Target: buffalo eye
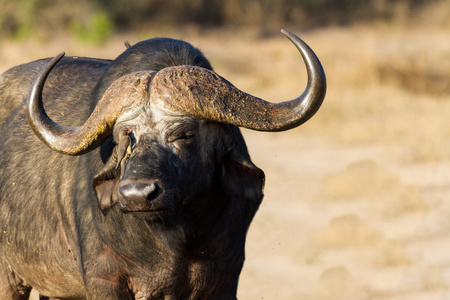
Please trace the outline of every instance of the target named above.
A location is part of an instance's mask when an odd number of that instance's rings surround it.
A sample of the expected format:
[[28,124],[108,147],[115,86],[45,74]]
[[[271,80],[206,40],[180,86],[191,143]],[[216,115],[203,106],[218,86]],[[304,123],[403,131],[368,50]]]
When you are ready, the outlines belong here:
[[167,143],[174,144],[175,146],[178,144],[191,144],[195,137],[197,133],[198,129],[198,124],[191,122],[181,122],[175,124],[169,128],[166,132],[166,139]]
[[173,143],[178,141],[183,142],[188,142],[188,143],[194,138],[195,134],[193,131],[187,131],[185,132],[180,132],[174,133],[169,136],[168,136],[167,140],[169,143]]

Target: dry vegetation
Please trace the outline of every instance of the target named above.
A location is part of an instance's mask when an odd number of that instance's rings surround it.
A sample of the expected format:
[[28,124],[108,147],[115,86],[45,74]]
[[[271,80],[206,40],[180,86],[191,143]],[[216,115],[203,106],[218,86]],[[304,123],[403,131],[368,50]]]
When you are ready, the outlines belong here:
[[[424,12],[417,24],[400,20],[387,24],[376,24],[345,27],[330,27],[307,32],[291,29],[309,43],[322,61],[328,77],[328,94],[323,107],[312,120],[300,128],[288,132],[272,134],[244,131],[254,162],[266,172],[267,179],[265,200],[249,232],[246,263],[241,276],[239,299],[313,300],[360,299],[450,299],[450,222],[448,217],[450,213],[450,52],[449,25],[442,16],[444,10],[449,11],[449,5],[443,2]],[[145,38],[162,35],[185,39],[200,47],[211,60],[216,71],[244,90],[274,102],[294,98],[304,87],[306,79],[300,57],[293,46],[279,34],[261,38],[259,31],[215,29],[209,30],[186,27],[180,31],[154,28],[115,36],[103,47],[85,46],[66,36],[44,42],[0,40],[0,72],[16,64],[41,57],[52,56],[64,49],[71,55],[113,58],[123,50],[125,40],[133,43]]]

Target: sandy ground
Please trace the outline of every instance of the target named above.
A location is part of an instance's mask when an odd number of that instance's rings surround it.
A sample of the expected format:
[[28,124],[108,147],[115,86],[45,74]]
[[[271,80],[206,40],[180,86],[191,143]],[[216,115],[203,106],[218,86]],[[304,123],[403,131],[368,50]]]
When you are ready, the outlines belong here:
[[[448,147],[450,104],[448,100],[448,77],[437,87],[430,86],[428,72],[438,76],[432,82],[441,83],[450,53],[449,31],[405,30],[383,27],[376,29],[329,29],[301,34],[311,45],[321,59],[327,72],[329,85],[328,94],[323,107],[311,121],[299,128],[284,133],[263,133],[243,130],[253,160],[266,174],[265,198],[248,234],[246,262],[241,276],[238,299],[315,300],[389,299],[416,300],[450,299],[450,176],[450,151]],[[231,33],[218,33],[186,33],[179,36],[202,48],[218,72],[242,89],[272,101],[285,100],[295,97],[304,87],[305,77],[299,56],[284,38],[276,37],[261,39],[251,32],[238,37]],[[124,48],[117,37],[108,47],[100,49],[78,46],[72,42],[25,50],[22,43],[0,43],[0,72],[17,63],[40,57],[52,56],[65,46],[71,55],[96,55],[100,57],[114,57]],[[433,42],[433,50],[421,45],[426,42]],[[418,74],[408,79],[403,77],[414,72]],[[143,37],[133,35],[132,43]]]

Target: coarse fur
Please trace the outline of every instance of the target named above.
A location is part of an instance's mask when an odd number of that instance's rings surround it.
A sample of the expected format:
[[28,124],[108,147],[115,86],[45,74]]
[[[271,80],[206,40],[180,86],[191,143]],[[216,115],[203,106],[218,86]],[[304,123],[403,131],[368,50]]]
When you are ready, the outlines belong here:
[[[238,128],[231,125],[204,121],[181,115],[167,115],[155,108],[144,112],[130,120],[119,120],[112,135],[96,150],[80,156],[69,156],[51,150],[38,139],[29,126],[26,115],[27,94],[35,76],[49,59],[43,59],[12,68],[0,76],[0,254],[0,299],[27,299],[33,287],[43,296],[61,299],[235,299],[239,275],[244,261],[244,245],[248,227],[262,200],[264,173],[251,162],[243,137]],[[133,45],[114,60],[66,57],[50,73],[43,90],[43,102],[47,113],[56,123],[68,126],[79,126],[84,123],[108,87],[120,76],[142,70],[157,71],[168,66],[193,65],[211,69],[211,65],[201,52],[186,42],[163,38],[156,38]],[[148,203],[128,206],[120,202],[119,188],[128,188],[128,182],[143,184],[156,183],[156,191]],[[124,130],[129,138],[125,148],[129,147],[126,157],[120,150]]]

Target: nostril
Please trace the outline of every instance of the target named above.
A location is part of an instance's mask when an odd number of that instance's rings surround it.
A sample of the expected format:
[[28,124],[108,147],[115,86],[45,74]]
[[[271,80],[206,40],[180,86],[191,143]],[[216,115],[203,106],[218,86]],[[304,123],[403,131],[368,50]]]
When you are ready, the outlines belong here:
[[149,202],[156,198],[160,193],[160,189],[159,186],[155,183],[151,183],[153,184],[148,184],[142,187],[143,194],[145,195],[147,201],[149,201]]
[[138,184],[137,187],[139,189],[142,191],[143,195],[148,197],[150,195],[155,192],[157,188],[155,183],[151,184]]

